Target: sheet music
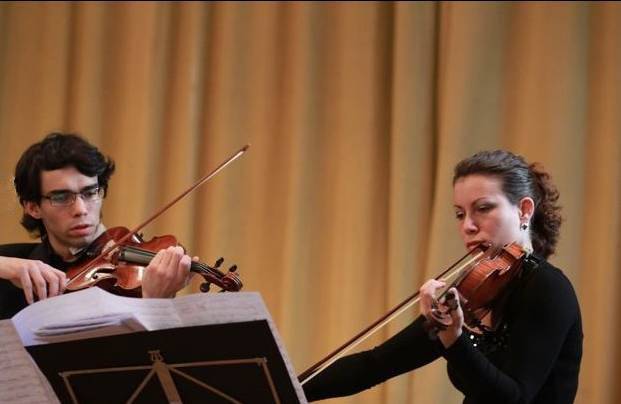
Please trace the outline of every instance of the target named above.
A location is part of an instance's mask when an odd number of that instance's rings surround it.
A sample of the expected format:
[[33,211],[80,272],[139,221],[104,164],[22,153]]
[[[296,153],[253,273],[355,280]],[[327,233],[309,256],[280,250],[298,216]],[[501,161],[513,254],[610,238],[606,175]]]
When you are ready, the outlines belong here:
[[295,390],[300,402],[306,402],[303,393],[276,327],[259,293],[255,292],[244,292],[213,294],[193,294],[170,299],[142,299],[122,297],[111,294],[97,287],[93,287],[80,291],[59,296],[36,303],[23,310],[13,317],[13,323],[25,346],[36,345],[59,341],[66,341],[108,335],[127,333],[142,329],[151,331],[171,328],[263,320],[267,321],[294,385]]
[[128,323],[134,326],[124,331],[131,332],[138,330],[140,325],[144,330],[157,330],[187,326],[217,324],[268,319],[268,313],[258,293],[248,292],[217,294],[194,294],[171,299],[138,299],[117,296],[95,287],[38,302],[19,312],[12,320],[25,346],[36,345],[52,341],[45,336],[54,336],[58,337],[66,335],[66,340],[85,338],[79,333],[88,331],[90,336],[96,336],[97,330]]
[[23,347],[18,334],[10,320],[0,321],[0,402],[5,403],[28,404],[40,404],[59,403],[55,397],[50,386],[40,373],[29,355]]
[[[53,341],[57,342],[62,338],[55,338],[47,342],[43,336],[55,329],[55,336],[65,335],[69,337],[61,340],[81,339],[80,331],[93,330],[92,323],[98,321],[102,323],[114,318],[120,318],[125,319],[131,311],[131,305],[124,304],[123,299],[134,300],[138,299],[121,298],[108,293],[99,288],[94,287],[78,292],[62,295],[36,302],[18,313],[11,319],[25,347]],[[127,321],[127,327],[119,327],[117,334],[136,331],[136,325]],[[101,329],[106,329],[105,325],[102,324]],[[97,336],[95,331],[91,336]]]
[[179,297],[175,299],[175,304],[176,312],[180,321],[183,326],[218,324],[267,319],[267,313],[260,297],[257,292],[238,292],[236,293],[228,293],[205,295],[196,294]]

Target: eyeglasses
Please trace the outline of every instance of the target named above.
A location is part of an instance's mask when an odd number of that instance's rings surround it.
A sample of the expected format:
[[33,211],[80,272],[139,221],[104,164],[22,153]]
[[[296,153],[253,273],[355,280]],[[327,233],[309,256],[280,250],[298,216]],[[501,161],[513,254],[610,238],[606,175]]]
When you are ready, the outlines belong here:
[[97,186],[95,187],[85,189],[79,192],[65,191],[57,191],[41,197],[44,199],[49,199],[51,206],[69,206],[76,202],[78,194],[84,202],[93,202],[101,200],[104,194],[104,188]]

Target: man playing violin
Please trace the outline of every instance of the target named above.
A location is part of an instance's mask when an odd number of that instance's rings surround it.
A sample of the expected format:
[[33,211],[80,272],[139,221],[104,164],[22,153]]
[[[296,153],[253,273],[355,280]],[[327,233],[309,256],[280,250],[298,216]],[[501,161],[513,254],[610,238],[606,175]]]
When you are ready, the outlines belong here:
[[[14,183],[23,211],[21,223],[30,234],[41,239],[40,243],[9,244],[0,246],[0,318],[9,318],[28,304],[64,293],[67,280],[65,272],[106,229],[101,220],[102,203],[107,193],[109,180],[115,169],[114,163],[95,147],[79,136],[73,134],[51,133],[41,141],[29,147],[22,155],[16,166]],[[173,297],[189,281],[191,259],[180,246],[160,250],[144,271],[142,282],[142,297]]]

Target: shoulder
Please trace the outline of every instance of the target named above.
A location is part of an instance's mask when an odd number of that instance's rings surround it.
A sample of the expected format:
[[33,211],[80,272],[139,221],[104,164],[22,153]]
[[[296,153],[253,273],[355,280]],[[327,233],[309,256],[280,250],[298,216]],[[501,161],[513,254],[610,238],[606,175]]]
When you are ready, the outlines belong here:
[[33,252],[42,243],[14,243],[12,244],[6,244],[0,245],[0,256],[12,257],[17,258],[29,258]]
[[523,282],[524,292],[523,297],[526,301],[530,301],[538,307],[547,307],[565,312],[572,316],[579,314],[579,306],[576,293],[569,279],[561,270],[545,260],[540,260],[538,265],[534,267],[526,268],[523,277]]
[[537,288],[553,288],[553,290],[548,290],[551,294],[555,291],[559,291],[564,293],[568,293],[575,296],[575,292],[571,282],[561,269],[544,260],[540,260],[538,265],[527,269],[525,275],[525,281],[530,287]]

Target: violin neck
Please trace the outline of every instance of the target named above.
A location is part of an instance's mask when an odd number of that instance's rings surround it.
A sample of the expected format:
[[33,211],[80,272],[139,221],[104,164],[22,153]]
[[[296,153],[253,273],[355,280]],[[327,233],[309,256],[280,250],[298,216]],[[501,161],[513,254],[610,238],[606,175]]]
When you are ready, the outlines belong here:
[[[151,251],[129,246],[122,247],[118,254],[118,260],[124,262],[147,266],[149,264],[155,255],[155,253]],[[197,273],[210,272],[214,272],[214,269],[203,263],[192,261],[191,263],[190,270]]]
[[126,246],[121,248],[120,249],[117,258],[120,261],[135,264],[148,265],[156,254],[151,251],[145,250],[134,247]]

